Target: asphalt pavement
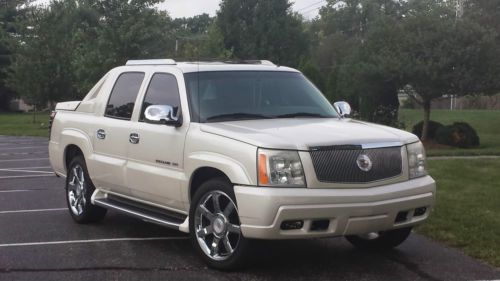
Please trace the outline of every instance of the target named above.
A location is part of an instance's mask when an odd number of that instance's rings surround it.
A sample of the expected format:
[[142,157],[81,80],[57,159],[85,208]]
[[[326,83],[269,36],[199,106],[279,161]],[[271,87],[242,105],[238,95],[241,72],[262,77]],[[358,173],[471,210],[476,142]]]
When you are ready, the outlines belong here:
[[64,189],[64,179],[58,178],[52,173],[48,158],[46,138],[0,136],[0,280],[213,280],[441,280],[500,280],[500,270],[468,257],[458,250],[450,248],[414,233],[405,243],[396,249],[385,253],[364,252],[355,249],[342,238],[335,238],[293,241],[262,241],[258,243],[251,262],[246,269],[235,272],[224,272],[208,269],[196,255],[186,235],[180,232],[171,230],[111,211],[101,223],[88,225],[79,225],[73,222],[67,210]]

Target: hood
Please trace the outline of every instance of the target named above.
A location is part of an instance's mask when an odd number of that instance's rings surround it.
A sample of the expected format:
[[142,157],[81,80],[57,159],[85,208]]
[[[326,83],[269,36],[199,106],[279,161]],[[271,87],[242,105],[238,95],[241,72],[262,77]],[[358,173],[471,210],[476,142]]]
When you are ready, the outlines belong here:
[[343,145],[356,145],[395,142],[399,142],[403,144],[418,141],[418,138],[414,135],[405,131],[385,126],[363,122],[351,119],[321,118],[291,118],[289,119],[268,119],[235,121],[215,123],[205,123],[200,125],[202,131],[230,138],[264,148],[307,150],[311,147],[318,146]]

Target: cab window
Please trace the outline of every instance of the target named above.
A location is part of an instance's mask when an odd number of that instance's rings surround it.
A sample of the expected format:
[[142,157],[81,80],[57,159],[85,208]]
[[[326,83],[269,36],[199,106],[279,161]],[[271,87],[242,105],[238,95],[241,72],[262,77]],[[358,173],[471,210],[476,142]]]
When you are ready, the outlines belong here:
[[127,72],[120,75],[116,81],[110,96],[106,109],[105,116],[119,119],[130,120],[132,115],[136,99],[140,89],[142,83],[144,79],[145,74],[141,72]]

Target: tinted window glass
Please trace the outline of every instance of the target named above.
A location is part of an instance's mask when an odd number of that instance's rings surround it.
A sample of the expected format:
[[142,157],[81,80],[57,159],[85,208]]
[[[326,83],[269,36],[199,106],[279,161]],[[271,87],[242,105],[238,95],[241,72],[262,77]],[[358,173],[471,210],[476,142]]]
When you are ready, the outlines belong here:
[[144,77],[144,73],[137,73],[124,73],[120,75],[115,84],[106,108],[106,115],[108,116],[120,118],[125,119],[129,119],[131,118],[135,102]]
[[154,74],[148,87],[144,100],[142,107],[140,121],[144,120],[144,114],[147,107],[151,105],[169,105],[173,107],[175,111],[173,115],[177,115],[177,111],[180,107],[180,100],[178,86],[176,78],[170,74],[160,73],[158,74]]
[[291,118],[298,116],[328,118],[339,117],[333,107],[316,87],[300,73],[293,72],[245,71],[222,72],[209,72],[189,73],[185,74],[187,88],[193,120],[200,122],[215,122],[248,119],[273,118]]

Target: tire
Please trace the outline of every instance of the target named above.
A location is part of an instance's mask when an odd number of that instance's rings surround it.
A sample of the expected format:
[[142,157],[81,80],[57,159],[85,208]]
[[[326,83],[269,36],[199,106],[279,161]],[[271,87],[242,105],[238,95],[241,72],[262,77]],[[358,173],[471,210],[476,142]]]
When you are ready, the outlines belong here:
[[[238,212],[233,187],[228,181],[222,178],[218,178],[209,180],[202,184],[194,195],[190,208],[189,218],[190,236],[193,246],[201,257],[208,265],[209,267],[221,270],[232,270],[241,268],[247,259],[249,248],[249,240],[244,237],[241,232]],[[218,208],[214,202],[218,202]]]
[[66,179],[66,199],[68,208],[71,215],[75,222],[83,224],[86,223],[91,223],[101,221],[104,217],[107,211],[107,209],[91,204],[91,197],[95,189],[94,185],[92,183],[88,173],[84,158],[80,155],[78,155],[73,158],[68,167],[68,173]]
[[[364,236],[359,236],[353,235],[345,237],[351,244],[358,248],[366,250],[388,250],[398,246],[406,240],[409,236],[413,227],[406,227],[408,228],[403,228],[380,232],[379,233],[371,233]],[[373,236],[376,234],[377,236]],[[368,237],[372,236],[374,237]]]

